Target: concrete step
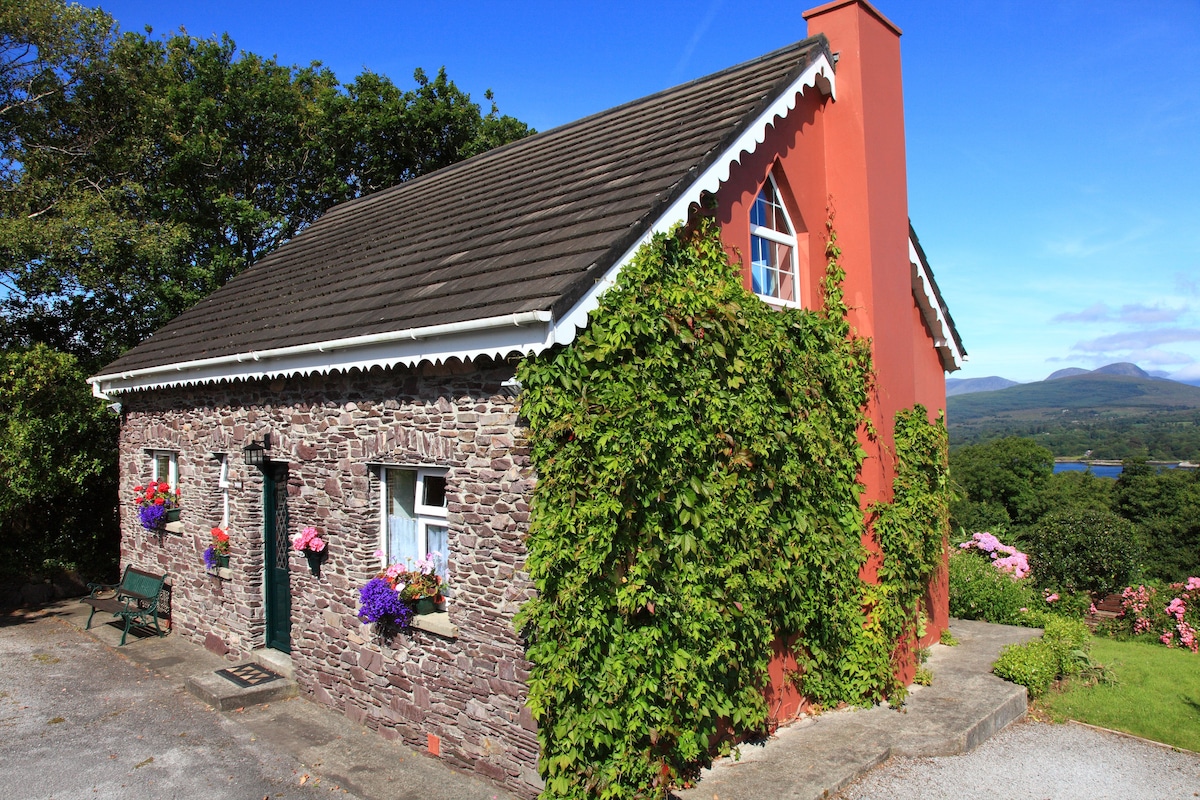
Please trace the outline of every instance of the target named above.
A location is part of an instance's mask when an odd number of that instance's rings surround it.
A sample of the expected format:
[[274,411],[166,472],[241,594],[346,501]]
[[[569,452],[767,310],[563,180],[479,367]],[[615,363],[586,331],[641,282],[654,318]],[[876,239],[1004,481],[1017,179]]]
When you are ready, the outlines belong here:
[[298,694],[298,684],[289,677],[282,677],[255,686],[243,687],[214,671],[189,677],[186,682],[187,690],[197,698],[220,711],[225,711],[257,705],[293,697]]
[[254,662],[290,680],[295,680],[295,671],[290,654],[270,648],[260,648],[253,651],[251,655]]

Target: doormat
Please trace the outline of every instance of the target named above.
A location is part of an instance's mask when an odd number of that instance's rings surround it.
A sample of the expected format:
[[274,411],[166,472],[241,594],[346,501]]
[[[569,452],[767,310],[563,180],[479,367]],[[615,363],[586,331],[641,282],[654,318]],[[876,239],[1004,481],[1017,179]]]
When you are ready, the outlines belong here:
[[280,678],[281,676],[254,663],[249,663],[238,666],[219,670],[215,673],[225,678],[244,688],[260,685]]

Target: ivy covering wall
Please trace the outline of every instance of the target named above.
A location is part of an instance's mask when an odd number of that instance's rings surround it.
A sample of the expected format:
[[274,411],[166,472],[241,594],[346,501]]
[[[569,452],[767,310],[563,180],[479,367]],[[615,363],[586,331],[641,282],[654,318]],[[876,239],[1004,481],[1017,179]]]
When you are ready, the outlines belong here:
[[[627,266],[575,342],[525,361],[517,372],[538,475],[526,561],[538,595],[523,608],[517,623],[528,642],[530,706],[538,723],[546,798],[661,797],[729,747],[728,733],[764,730],[769,714],[762,694],[773,639],[796,637],[802,692],[819,704],[871,703],[893,691],[891,623],[905,612],[887,613],[883,629],[869,623],[886,603],[907,602],[909,589],[887,591],[870,602],[858,574],[865,557],[858,474],[863,454],[857,441],[871,378],[869,342],[852,337],[845,315],[836,238],[831,226],[821,312],[772,308],[744,289],[741,276],[725,255],[716,224],[704,218],[697,225],[654,237]],[[889,566],[889,579],[906,586],[922,571]]]

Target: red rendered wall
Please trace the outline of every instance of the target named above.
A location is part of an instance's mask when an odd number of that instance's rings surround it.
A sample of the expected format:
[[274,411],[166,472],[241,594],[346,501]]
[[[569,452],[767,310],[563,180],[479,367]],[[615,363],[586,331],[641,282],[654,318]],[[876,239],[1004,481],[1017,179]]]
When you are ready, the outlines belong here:
[[[753,154],[744,154],[717,193],[717,214],[731,259],[746,263],[749,250],[749,206],[772,170],[796,226],[808,230],[807,247],[801,232],[801,305],[815,309],[825,260],[825,220],[832,209],[846,276],[845,293],[855,334],[871,339],[877,384],[866,411],[878,435],[859,437],[867,455],[861,474],[864,512],[872,502],[890,500],[894,468],[893,420],[897,412],[920,401],[934,417],[945,405],[944,372],[931,335],[912,296],[899,30],[863,0],[840,0],[805,13],[812,34],[825,33],[836,57],[836,101],[808,88],[792,113],[770,130]],[[766,694],[773,720],[787,720],[802,708],[803,700],[786,676],[795,668],[787,648],[777,641]],[[935,640],[948,623],[945,568],[932,581],[925,603],[930,622],[923,645]],[[863,541],[872,554],[862,573],[865,580],[875,580],[879,564],[879,548],[870,529]],[[899,678],[909,683],[916,665],[911,644],[901,648]],[[743,271],[747,289],[751,282],[748,267]]]

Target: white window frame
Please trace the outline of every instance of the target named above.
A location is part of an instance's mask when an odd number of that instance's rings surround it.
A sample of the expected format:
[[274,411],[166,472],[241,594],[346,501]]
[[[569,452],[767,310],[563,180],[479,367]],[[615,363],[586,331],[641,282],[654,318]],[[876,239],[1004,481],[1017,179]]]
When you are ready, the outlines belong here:
[[[418,559],[424,559],[429,555],[428,542],[428,525],[436,525],[447,529],[447,551],[449,542],[448,506],[430,506],[421,502],[425,496],[425,481],[429,476],[445,478],[449,470],[445,468],[408,466],[407,465],[379,465],[380,499],[379,509],[380,519],[380,550],[383,554],[383,568],[392,563],[393,555],[389,550],[388,512],[391,499],[389,492],[388,471],[415,473],[413,507],[417,525],[417,539]],[[448,576],[449,552],[443,552],[440,571],[444,581]]]
[[[173,451],[157,449],[148,451],[151,463],[151,479],[157,482],[166,482],[172,492],[178,489],[178,453]],[[168,474],[165,478],[159,474],[159,458],[165,456],[168,460]]]
[[229,526],[229,491],[231,484],[229,477],[229,454],[222,452],[213,452],[213,457],[219,461],[218,487],[221,497],[221,503],[222,519],[220,527],[227,530]]
[[789,247],[789,256],[794,298],[790,299],[755,292],[757,296],[765,302],[786,307],[799,307],[801,303],[799,259],[799,241],[795,234],[796,228],[792,220],[777,184],[772,174],[768,174],[767,180],[755,195],[747,216],[751,216],[759,197],[769,184],[778,202],[778,206],[782,213],[785,224],[790,233],[784,233],[765,226],[761,226],[750,222],[751,248],[751,280],[753,284],[753,271],[754,267],[753,256],[754,249],[753,244],[754,236]]

